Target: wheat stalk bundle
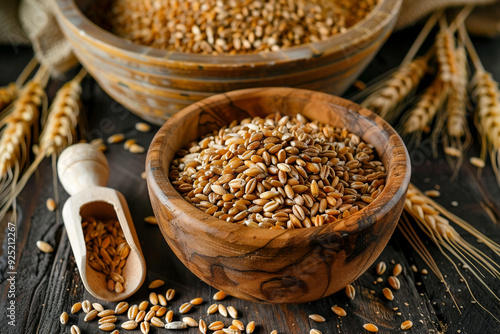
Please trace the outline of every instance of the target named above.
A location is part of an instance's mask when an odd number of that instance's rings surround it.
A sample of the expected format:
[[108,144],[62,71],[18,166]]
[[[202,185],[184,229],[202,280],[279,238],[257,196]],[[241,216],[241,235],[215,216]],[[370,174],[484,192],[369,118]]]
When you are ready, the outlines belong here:
[[[53,156],[53,168],[55,169],[56,156],[66,147],[70,145],[74,142],[80,107],[81,81],[86,74],[86,70],[82,70],[76,77],[62,87],[57,93],[51,106],[48,111],[47,119],[40,137],[39,142],[38,149],[34,160],[24,173],[20,179],[11,185],[9,193],[0,203],[0,220],[3,218],[15,199],[22,190],[33,173],[46,156]],[[20,177],[18,172],[17,177]]]
[[8,197],[7,194],[12,190],[25,166],[28,159],[30,145],[32,137],[32,131],[36,136],[40,111],[40,107],[45,108],[46,104],[46,98],[42,81],[39,77],[30,81],[21,89],[19,96],[8,111],[8,113],[0,122],[0,206],[4,204]]
[[[500,320],[490,312],[480,303],[476,299],[467,282],[465,277],[459,269],[454,259],[463,263],[463,268],[467,268],[478,281],[500,302],[500,298],[495,293],[483,280],[484,272],[489,274],[496,278],[500,278],[500,265],[476,247],[467,242],[455,229],[451,224],[452,222],[470,234],[478,239],[493,252],[496,256],[500,256],[500,246],[473,227],[468,223],[448,211],[437,203],[421,192],[418,188],[411,184],[408,191],[405,202],[405,212],[413,217],[417,224],[452,264],[460,276],[464,279],[471,294],[478,304],[498,321]],[[409,230],[408,223],[403,221],[403,229],[410,237],[412,245],[420,243],[415,240],[416,233],[408,233]],[[443,278],[436,266],[430,266],[433,270],[437,269],[437,273],[438,277]],[[429,260],[427,255],[423,252],[424,256],[424,260]]]

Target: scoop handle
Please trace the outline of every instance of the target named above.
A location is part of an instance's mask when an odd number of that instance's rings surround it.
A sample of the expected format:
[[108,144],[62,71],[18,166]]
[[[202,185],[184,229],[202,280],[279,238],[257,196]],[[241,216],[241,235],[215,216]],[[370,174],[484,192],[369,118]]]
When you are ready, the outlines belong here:
[[71,195],[73,195],[83,190],[97,186],[106,186],[109,176],[109,168],[107,160],[103,153],[93,145],[82,143],[70,146],[63,151],[58,159],[57,168],[59,178],[65,190]]

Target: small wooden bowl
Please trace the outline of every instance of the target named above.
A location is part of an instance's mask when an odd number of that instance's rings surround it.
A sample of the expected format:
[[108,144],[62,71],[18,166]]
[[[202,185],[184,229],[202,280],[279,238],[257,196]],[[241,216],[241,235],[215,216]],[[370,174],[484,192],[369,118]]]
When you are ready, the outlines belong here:
[[[288,88],[256,88],[231,92],[210,97],[186,108],[166,122],[156,135],[149,149],[146,168],[150,198],[162,233],[169,245],[181,261],[196,275],[210,285],[239,298],[260,302],[279,303],[300,303],[312,301],[329,295],[341,289],[359,277],[377,258],[391,237],[402,211],[410,178],[410,161],[404,143],[392,127],[377,115],[348,100],[318,92]],[[286,115],[300,113],[308,118],[346,128],[374,146],[388,172],[385,188],[373,202],[361,211],[337,223],[308,228],[288,230],[273,230],[254,228],[226,222],[207,214],[188,203],[174,188],[168,179],[170,163],[178,150],[190,142],[235,120],[258,116],[262,117],[278,111]]]

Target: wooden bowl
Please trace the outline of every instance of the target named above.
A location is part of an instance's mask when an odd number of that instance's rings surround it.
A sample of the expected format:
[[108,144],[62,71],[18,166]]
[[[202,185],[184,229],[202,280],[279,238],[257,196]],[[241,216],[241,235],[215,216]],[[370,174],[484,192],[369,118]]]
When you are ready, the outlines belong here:
[[114,35],[91,22],[82,12],[95,0],[57,0],[56,16],[62,30],[71,44],[75,55],[106,92],[117,101],[147,120],[160,124],[174,114],[192,103],[215,94],[237,89],[274,86],[289,86],[322,91],[338,95],[342,94],[369,63],[391,32],[401,5],[402,0],[381,0],[369,15],[343,33],[335,35],[325,41],[294,47],[280,51],[259,53],[246,55],[200,55],[167,51],[139,45]]
[[[230,92],[214,96],[189,106],[166,122],[156,135],[149,149],[146,166],[149,193],[153,208],[162,233],[171,248],[188,269],[211,286],[240,298],[259,302],[280,303],[299,303],[312,301],[329,295],[343,288],[361,275],[377,258],[391,237],[402,211],[410,178],[410,161],[404,143],[392,127],[377,115],[348,100],[318,92],[288,88],[257,88]],[[262,117],[278,111],[286,115],[300,113],[308,118],[346,128],[374,146],[388,172],[385,188],[375,200],[361,211],[335,223],[316,227],[287,230],[273,230],[254,228],[226,222],[207,214],[188,203],[174,188],[168,179],[170,163],[178,150],[190,142],[235,120],[258,116]]]

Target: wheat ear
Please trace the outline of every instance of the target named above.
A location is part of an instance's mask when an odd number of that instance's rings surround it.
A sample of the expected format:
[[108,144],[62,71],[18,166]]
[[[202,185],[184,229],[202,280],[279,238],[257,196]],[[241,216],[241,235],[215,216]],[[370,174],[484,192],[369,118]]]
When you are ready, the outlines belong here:
[[19,180],[13,186],[12,190],[0,204],[0,220],[4,217],[7,211],[14,200],[22,190],[31,176],[46,156],[52,155],[54,162],[57,155],[66,147],[72,144],[75,138],[75,133],[79,112],[81,88],[80,83],[87,72],[83,69],[74,79],[64,85],[58,92],[53,102],[48,111],[47,119],[39,141],[39,148],[34,160]]
[[9,180],[12,180],[13,173],[19,175],[23,168],[28,157],[32,130],[36,133],[37,124],[40,113],[39,107],[45,107],[46,101],[45,92],[42,83],[38,80],[32,80],[25,85],[20,92],[19,96],[13,104],[11,109],[7,115],[0,122],[0,188],[2,195]]
[[475,49],[469,37],[465,27],[460,27],[459,31],[461,38],[465,44],[476,69],[475,79],[472,81],[476,83],[474,89],[474,95],[476,98],[476,103],[475,122],[481,138],[482,146],[481,157],[484,161],[488,152],[490,155],[491,163],[497,179],[497,182],[500,186],[500,92],[498,82],[495,81],[490,73],[485,70]]
[[423,93],[414,107],[408,111],[408,114],[404,123],[403,134],[407,134],[416,133],[419,139],[420,139],[422,133],[432,122],[435,116],[442,106],[448,93],[449,85],[441,81],[438,75],[438,77],[434,79],[432,83]]
[[492,165],[499,185],[500,185],[500,174],[499,170],[500,162],[500,91],[497,83],[487,71],[477,73],[477,83],[474,92],[477,99],[476,116],[476,120],[482,140],[482,157],[484,161],[486,152],[489,152]]
[[435,44],[436,48],[436,56],[439,66],[439,77],[443,82],[450,83],[453,79],[457,72],[457,62],[455,48],[456,50],[456,44],[453,31],[449,29],[446,23],[446,19],[443,17],[441,17],[440,22],[440,30],[436,36]]
[[68,82],[58,91],[50,108],[46,124],[40,137],[39,146],[39,154],[46,156],[53,154],[59,155],[62,150],[74,142],[80,109],[81,81],[87,72],[83,69],[74,79]]
[[[413,217],[418,225],[429,237],[455,268],[458,273],[464,280],[473,298],[477,301],[466,280],[453,258],[463,263],[465,268],[468,268],[473,275],[499,302],[500,299],[493,291],[483,280],[484,275],[481,271],[481,269],[496,278],[500,278],[500,265],[477,248],[470,244],[451,226],[450,222],[455,223],[467,232],[483,242],[483,244],[492,250],[496,256],[500,256],[500,246],[463,220],[448,211],[428,197],[423,194],[416,186],[410,184],[405,203],[405,211]],[[498,321],[500,320],[478,302],[478,304]]]
[[425,74],[428,68],[428,63],[429,57],[424,56],[416,59],[401,67],[386,80],[381,88],[372,93],[362,104],[365,107],[379,114],[380,116],[389,120],[393,119],[396,115],[398,107],[416,88]]
[[[467,63],[467,55],[463,46],[459,46],[456,50],[456,59],[457,71],[451,82],[446,108],[447,112],[442,115],[446,119],[440,123],[446,123],[446,128],[443,137],[443,142],[445,149],[446,157],[450,165],[454,170],[452,178],[456,176],[463,162],[464,152],[469,146],[471,142],[471,136],[469,127],[466,119],[467,113],[468,96],[467,87],[468,82]],[[435,131],[439,131],[437,127]]]

